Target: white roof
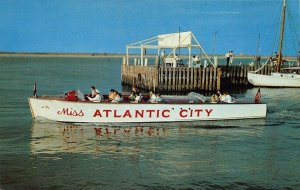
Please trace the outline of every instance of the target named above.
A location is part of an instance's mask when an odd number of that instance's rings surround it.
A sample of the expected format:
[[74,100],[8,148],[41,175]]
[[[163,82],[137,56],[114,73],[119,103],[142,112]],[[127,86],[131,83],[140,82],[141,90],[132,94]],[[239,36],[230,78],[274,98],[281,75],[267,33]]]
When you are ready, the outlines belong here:
[[155,49],[172,48],[170,49],[179,48],[196,47],[201,48],[201,47],[199,43],[191,31],[186,31],[188,32],[181,32],[175,33],[163,34],[150,38],[140,41],[127,45],[127,47],[132,48],[137,48],[143,46],[143,48]]
[[188,47],[192,45],[192,32],[188,31],[190,32],[173,33],[169,34],[158,35],[158,47],[161,48],[167,48],[184,47]]

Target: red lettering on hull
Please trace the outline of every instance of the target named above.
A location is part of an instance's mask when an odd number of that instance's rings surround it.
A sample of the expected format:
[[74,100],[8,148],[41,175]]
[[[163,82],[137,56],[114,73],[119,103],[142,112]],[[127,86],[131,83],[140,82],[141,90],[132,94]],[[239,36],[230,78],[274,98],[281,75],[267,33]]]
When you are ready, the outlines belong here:
[[101,112],[98,110],[96,110],[93,116],[94,117],[98,117],[96,116],[102,117]]
[[[179,113],[179,115],[181,118],[185,118],[190,117],[190,118],[195,117],[203,117],[203,116],[203,114],[207,113],[206,114],[205,116],[204,114],[204,116],[208,117],[210,117],[210,115],[213,111],[213,109],[188,109],[190,110],[185,109],[181,109]],[[201,114],[202,113],[202,116]]]
[[[176,112],[174,113],[167,109],[165,110],[126,110],[122,112],[117,110],[98,110],[98,109],[94,112],[93,117],[118,118],[169,118],[173,115],[174,116],[176,116]],[[210,117],[213,112],[213,109],[192,109],[188,108],[190,109],[181,109],[178,113],[180,118]],[[69,110],[63,110],[60,112],[65,113],[69,112],[67,111]],[[77,112],[75,115],[77,114],[78,116]]]
[[60,115],[76,116],[82,117],[83,115],[84,117],[84,114],[82,110],[79,111],[79,112],[76,110],[72,108],[68,109],[70,108],[63,108],[61,111],[57,111],[57,114]]
[[126,110],[123,116],[123,118],[126,117],[132,118],[130,111],[131,110]]
[[170,110],[125,110],[123,113],[117,110],[98,110],[98,109],[94,112],[93,117],[103,117],[110,118],[108,117],[117,118],[154,118],[152,117],[157,118],[163,117],[164,118],[168,118],[172,115],[170,115]]

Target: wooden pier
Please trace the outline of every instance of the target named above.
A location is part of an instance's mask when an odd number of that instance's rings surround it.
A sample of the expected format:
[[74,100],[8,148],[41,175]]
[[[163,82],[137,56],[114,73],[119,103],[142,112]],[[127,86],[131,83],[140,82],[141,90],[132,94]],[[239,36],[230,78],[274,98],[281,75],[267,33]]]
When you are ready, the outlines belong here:
[[[149,90],[168,92],[200,91],[212,91],[221,90],[227,88],[232,88],[236,86],[243,87],[251,86],[247,79],[247,74],[249,71],[253,71],[259,68],[259,66],[250,66],[246,65],[238,66],[229,66],[227,69],[226,66],[210,67],[190,67],[192,68],[184,67],[169,67],[154,65],[127,65],[125,60],[123,58],[122,71],[121,77],[123,85],[137,86],[142,89]],[[267,66],[258,73],[265,74],[270,74],[272,70],[272,66]]]

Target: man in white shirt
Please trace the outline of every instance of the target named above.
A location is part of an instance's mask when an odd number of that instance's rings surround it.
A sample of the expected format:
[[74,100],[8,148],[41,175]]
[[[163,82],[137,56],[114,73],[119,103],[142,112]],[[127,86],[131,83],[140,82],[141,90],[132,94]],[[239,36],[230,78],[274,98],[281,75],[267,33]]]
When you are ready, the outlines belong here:
[[95,95],[92,99],[92,97],[88,97],[89,100],[93,102],[101,102],[102,99],[101,96],[98,91],[95,91]]
[[224,96],[223,94],[224,98],[222,101],[225,103],[233,103],[232,98],[229,94],[228,92],[224,92]]
[[225,54],[226,62],[226,63],[227,68],[229,66],[230,58],[230,51],[229,51]]
[[229,54],[230,56],[229,60],[230,58],[230,65],[234,64],[233,63],[233,57],[234,55],[232,49]]
[[91,93],[89,97],[94,98],[98,92],[99,95],[100,94],[99,90],[94,87],[96,86],[91,86]]
[[148,101],[148,102],[153,103],[157,103],[157,99],[155,95],[151,90],[149,93],[149,97],[150,97]]

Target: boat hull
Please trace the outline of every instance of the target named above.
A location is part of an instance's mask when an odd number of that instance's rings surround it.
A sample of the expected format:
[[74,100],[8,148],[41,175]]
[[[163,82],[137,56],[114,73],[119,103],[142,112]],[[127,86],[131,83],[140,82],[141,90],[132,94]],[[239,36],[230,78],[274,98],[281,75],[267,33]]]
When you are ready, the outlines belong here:
[[169,104],[165,103],[161,104],[141,103],[137,104],[133,103],[109,103],[105,102],[101,103],[79,102],[75,102],[59,100],[55,100],[39,98],[29,98],[29,103],[32,115],[35,120],[44,119],[61,122],[88,123],[136,123],[159,122],[195,121],[216,120],[246,119],[251,118],[262,118],[266,117],[266,112],[267,108],[266,104],[187,104]]
[[299,88],[300,86],[300,75],[296,74],[288,73],[290,74],[280,73],[273,73],[270,75],[263,75],[249,72],[248,75],[248,80],[251,84],[255,86],[274,87],[294,87]]

